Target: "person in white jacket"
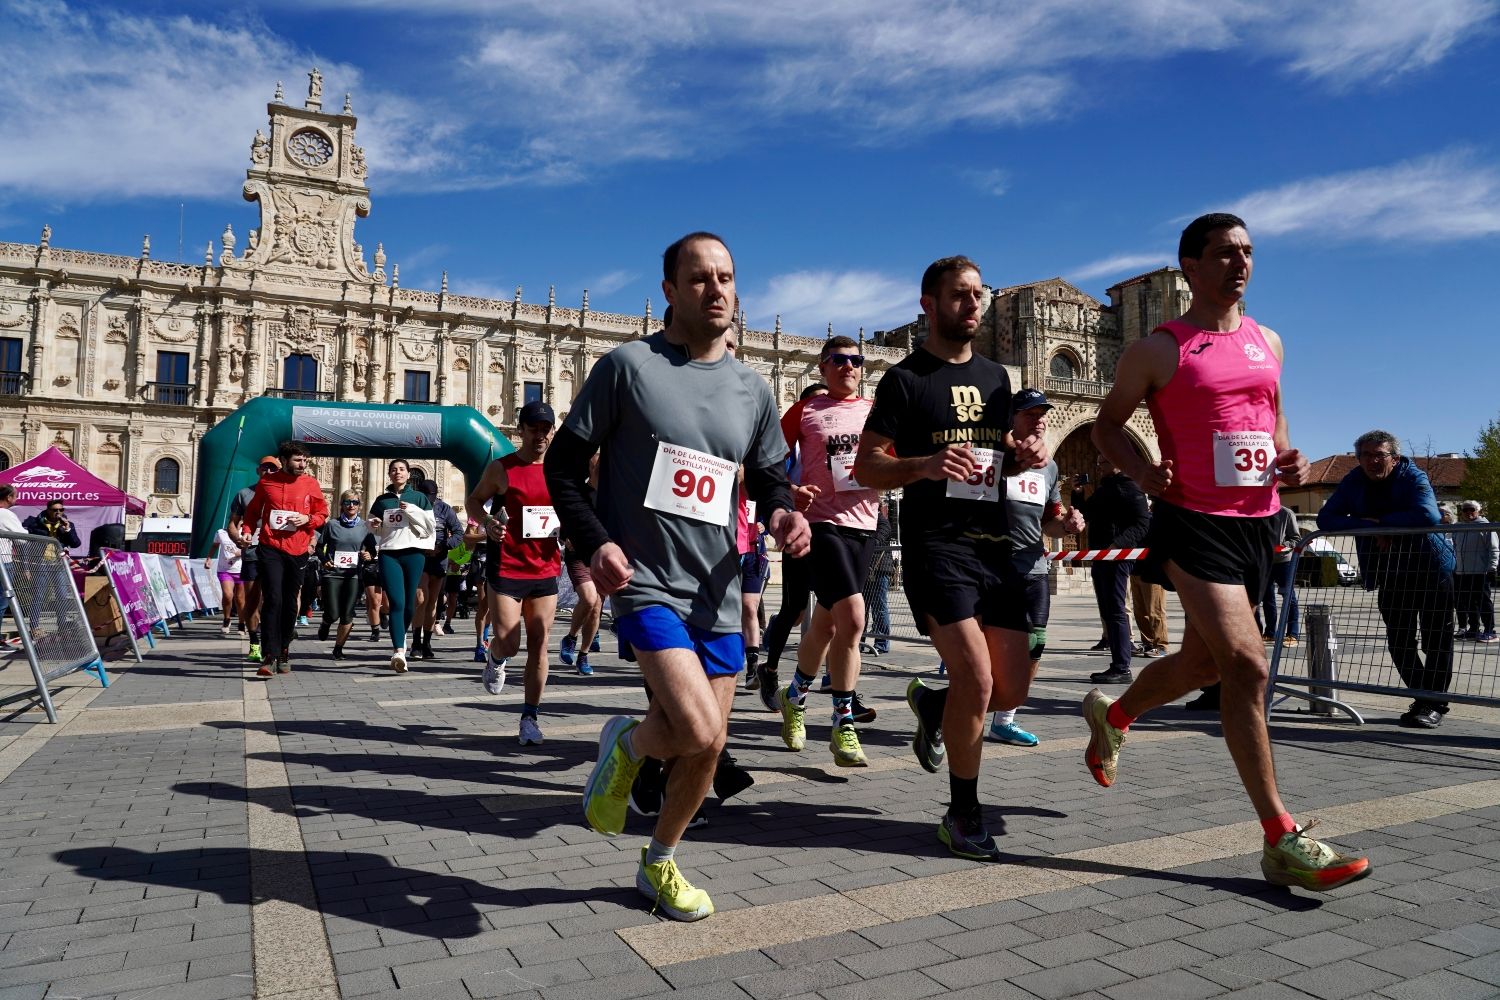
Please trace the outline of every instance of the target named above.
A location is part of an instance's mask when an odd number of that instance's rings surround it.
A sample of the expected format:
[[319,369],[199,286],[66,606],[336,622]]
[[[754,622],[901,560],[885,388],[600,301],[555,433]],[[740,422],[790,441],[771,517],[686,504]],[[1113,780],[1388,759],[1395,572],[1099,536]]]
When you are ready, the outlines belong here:
[[389,462],[390,485],[371,505],[369,524],[379,543],[379,562],[382,582],[390,604],[390,636],[393,650],[389,667],[398,673],[407,671],[407,646],[408,630],[416,610],[416,594],[427,557],[431,554],[435,522],[430,499],[421,491],[411,486],[409,466],[404,459]]

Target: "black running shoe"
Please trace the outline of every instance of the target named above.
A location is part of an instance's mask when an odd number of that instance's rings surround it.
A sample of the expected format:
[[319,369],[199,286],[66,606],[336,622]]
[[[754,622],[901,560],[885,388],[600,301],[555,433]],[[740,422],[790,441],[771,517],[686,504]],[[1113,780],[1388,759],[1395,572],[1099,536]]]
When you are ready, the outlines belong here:
[[645,817],[656,817],[660,812],[663,800],[663,792],[660,771],[643,769],[637,776],[630,790],[628,801],[629,808],[638,815]]
[[877,718],[877,712],[874,708],[864,705],[857,690],[852,697],[851,707],[853,719],[859,723],[871,723]]
[[928,690],[919,678],[913,678],[909,683],[906,694],[907,703],[916,719],[916,731],[913,741],[913,750],[921,766],[930,773],[935,773],[940,769],[946,754],[941,728],[929,733],[917,706],[920,698]]
[[754,785],[754,776],[739,764],[726,752],[721,752],[720,758],[716,766],[712,787],[717,798],[724,801]]
[[1000,862],[1001,852],[984,824],[982,808],[977,807],[966,815],[956,816],[950,811],[944,815],[938,830],[938,839],[947,846],[953,855],[971,860],[987,862]]
[[759,697],[768,712],[780,713],[780,709],[776,702],[776,695],[780,688],[777,671],[763,662],[757,666],[756,671],[760,682],[758,690]]

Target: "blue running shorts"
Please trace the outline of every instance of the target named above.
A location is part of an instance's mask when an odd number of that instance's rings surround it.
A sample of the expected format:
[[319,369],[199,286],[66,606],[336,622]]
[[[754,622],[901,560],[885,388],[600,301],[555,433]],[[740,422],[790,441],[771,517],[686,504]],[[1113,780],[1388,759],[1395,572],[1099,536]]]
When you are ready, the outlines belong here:
[[618,636],[637,650],[656,651],[667,649],[685,649],[693,651],[702,663],[705,674],[710,677],[737,675],[743,669],[745,653],[744,639],[741,633],[715,633],[682,621],[672,610],[662,606],[651,605],[618,618],[615,622]]

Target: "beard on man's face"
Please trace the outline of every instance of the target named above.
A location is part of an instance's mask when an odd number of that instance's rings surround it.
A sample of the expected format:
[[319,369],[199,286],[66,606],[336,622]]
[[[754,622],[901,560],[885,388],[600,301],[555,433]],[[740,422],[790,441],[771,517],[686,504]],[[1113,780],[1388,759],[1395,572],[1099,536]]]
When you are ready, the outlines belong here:
[[971,328],[961,321],[950,322],[945,318],[934,317],[932,328],[935,333],[944,339],[955,342],[971,342],[976,338],[978,326]]

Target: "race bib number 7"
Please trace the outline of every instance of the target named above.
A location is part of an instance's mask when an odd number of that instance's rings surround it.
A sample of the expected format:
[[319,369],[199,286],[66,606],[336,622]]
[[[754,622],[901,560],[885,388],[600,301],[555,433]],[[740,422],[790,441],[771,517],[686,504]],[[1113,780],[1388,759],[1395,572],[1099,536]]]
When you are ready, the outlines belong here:
[[559,523],[554,508],[550,506],[522,506],[522,537],[526,539],[538,539],[558,535]]
[[1213,434],[1213,453],[1216,484],[1221,487],[1242,487],[1265,486],[1273,481],[1276,451],[1271,434],[1257,431],[1215,432]]
[[735,463],[686,447],[659,442],[645,497],[645,506],[656,510],[722,526],[730,525],[730,501],[736,468]]
[[1003,478],[997,465],[997,455],[993,449],[974,447],[971,452],[976,465],[970,476],[965,481],[947,481],[946,496],[952,498],[998,502]]

